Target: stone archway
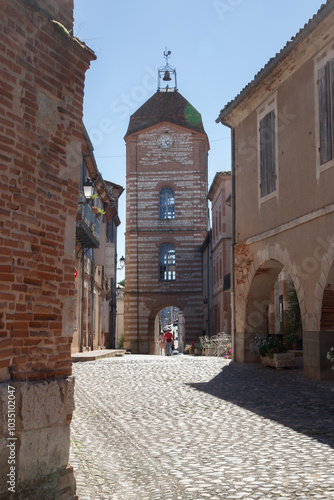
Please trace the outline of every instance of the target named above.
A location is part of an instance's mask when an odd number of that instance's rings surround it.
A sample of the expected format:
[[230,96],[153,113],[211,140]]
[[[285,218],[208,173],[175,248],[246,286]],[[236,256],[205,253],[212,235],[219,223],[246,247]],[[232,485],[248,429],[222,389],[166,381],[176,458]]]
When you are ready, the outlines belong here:
[[323,295],[321,307],[319,341],[319,369],[321,373],[321,378],[329,379],[333,379],[334,375],[332,369],[332,364],[327,359],[326,355],[328,351],[334,344],[334,262],[333,260],[331,266],[327,274],[327,277],[323,291]]
[[251,287],[249,291],[246,309],[246,317],[245,326],[246,332],[253,333],[251,332],[264,333],[268,331],[268,309],[270,302],[270,298],[276,279],[283,268],[283,264],[276,260],[271,259],[259,267],[252,281]]
[[268,332],[268,309],[273,288],[279,274],[283,268],[287,271],[292,281],[295,288],[299,303],[303,327],[307,317],[303,288],[298,276],[296,266],[292,265],[286,250],[282,250],[278,244],[273,245],[268,245],[257,252],[255,256],[247,254],[248,269],[247,278],[244,282],[242,287],[237,288],[238,292],[236,302],[237,329],[234,347],[235,351],[235,360],[241,362],[252,362],[256,361],[256,357],[251,352],[249,347],[255,333],[264,333]]
[[183,325],[179,324],[179,331],[182,331],[182,339],[184,339],[185,335],[184,327],[185,321],[183,310],[178,305],[172,304],[168,302],[167,305],[162,306],[158,306],[153,309],[149,315],[148,322],[148,328],[149,350],[149,354],[158,354],[157,347],[157,340],[160,332],[159,317],[159,313],[163,310],[170,307],[178,309],[180,312],[180,316],[182,316],[182,324]]

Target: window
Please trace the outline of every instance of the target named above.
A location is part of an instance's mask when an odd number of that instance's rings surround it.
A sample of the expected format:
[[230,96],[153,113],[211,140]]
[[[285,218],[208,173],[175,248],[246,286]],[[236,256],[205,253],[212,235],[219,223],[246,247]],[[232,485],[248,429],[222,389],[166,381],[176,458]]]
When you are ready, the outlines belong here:
[[175,198],[174,189],[167,187],[160,189],[159,196],[159,219],[165,220],[170,219],[175,219]]
[[260,122],[260,164],[261,186],[261,197],[268,195],[276,190],[276,149],[275,126],[275,111],[273,110],[264,116],[264,117]]
[[162,245],[159,249],[159,281],[171,281],[175,280],[175,249],[173,245],[167,243]]
[[334,59],[330,59],[318,72],[319,92],[319,120],[320,142],[320,165],[322,165],[333,159],[334,154]]

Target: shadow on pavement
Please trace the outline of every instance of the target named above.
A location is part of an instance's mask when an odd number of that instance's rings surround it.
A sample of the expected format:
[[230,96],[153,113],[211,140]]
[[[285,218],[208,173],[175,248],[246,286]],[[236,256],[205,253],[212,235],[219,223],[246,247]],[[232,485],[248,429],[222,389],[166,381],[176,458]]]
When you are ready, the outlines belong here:
[[334,386],[333,382],[310,380],[303,376],[301,370],[284,370],[280,371],[255,364],[241,364],[231,362],[214,378],[207,383],[196,383],[188,384],[189,386],[239,406],[263,417],[277,422],[298,432],[302,433],[334,448]]

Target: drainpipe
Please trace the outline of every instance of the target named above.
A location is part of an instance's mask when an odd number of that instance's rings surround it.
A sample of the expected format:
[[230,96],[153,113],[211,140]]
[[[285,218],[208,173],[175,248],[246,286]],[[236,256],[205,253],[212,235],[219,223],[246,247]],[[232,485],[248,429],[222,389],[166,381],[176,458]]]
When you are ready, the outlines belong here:
[[94,347],[93,345],[93,341],[94,317],[94,287],[95,271],[94,250],[93,248],[92,251],[91,272],[91,308],[90,329],[90,347],[92,351]]
[[85,268],[85,264],[84,260],[85,256],[84,248],[82,248],[81,265],[81,322],[80,343],[80,352],[84,351],[83,346],[84,348],[84,334],[83,336],[84,330],[84,288]]
[[[211,337],[210,315],[210,305],[211,301],[210,292],[210,250],[211,252],[210,244],[210,240],[207,249],[207,288],[206,293],[208,302],[207,307],[207,312],[208,332],[208,336]],[[209,238],[211,241],[211,234],[209,229]]]
[[219,121],[224,125],[231,129],[231,167],[232,189],[232,232],[231,255],[231,321],[231,326],[232,348],[232,360],[236,362],[236,338],[235,305],[235,241],[236,243],[235,234],[235,213],[236,209],[235,198],[235,130],[232,126],[220,119]]
[[214,279],[213,258],[213,254],[212,235],[212,231],[210,231],[210,241],[209,245],[210,251],[209,249],[210,257],[210,267],[209,272],[211,276],[210,281],[211,286],[210,287],[210,310],[210,328],[211,336],[215,334],[214,327],[214,285],[213,281]]
[[232,233],[231,256],[231,325],[232,347],[232,357],[233,361],[236,361],[236,333],[235,310],[235,211],[236,207],[235,200],[235,129],[231,126],[231,165],[232,187]]

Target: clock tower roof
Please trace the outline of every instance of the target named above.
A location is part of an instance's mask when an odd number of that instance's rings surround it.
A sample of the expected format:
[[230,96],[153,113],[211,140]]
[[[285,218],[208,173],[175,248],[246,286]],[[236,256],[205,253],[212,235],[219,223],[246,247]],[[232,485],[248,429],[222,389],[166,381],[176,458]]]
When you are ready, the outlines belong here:
[[205,134],[201,115],[178,91],[166,91],[160,92],[158,91],[133,114],[131,115],[129,125],[125,137],[165,121],[169,122],[194,131]]

